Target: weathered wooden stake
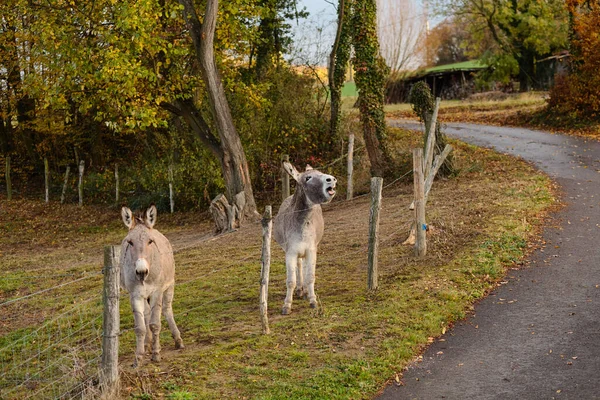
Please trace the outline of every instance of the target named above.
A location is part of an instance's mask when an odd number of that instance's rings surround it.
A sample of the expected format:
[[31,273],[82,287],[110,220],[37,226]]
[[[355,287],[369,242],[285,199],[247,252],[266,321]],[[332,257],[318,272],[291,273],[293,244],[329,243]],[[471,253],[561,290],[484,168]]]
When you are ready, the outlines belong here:
[[260,293],[259,302],[262,326],[263,334],[269,334],[270,332],[268,321],[268,289],[270,269],[271,251],[271,239],[273,222],[272,221],[272,206],[266,206],[262,221],[263,233],[262,256],[260,287]]
[[435,104],[430,124],[428,124],[428,129],[426,132],[426,137],[427,139],[425,148],[424,161],[424,176],[428,176],[432,165],[434,151],[436,138],[435,135],[435,131],[437,122],[437,118],[441,100],[438,96],[435,101]]
[[346,199],[350,201],[353,197],[353,163],[354,141],[354,132],[349,135],[348,147],[347,166],[347,194]]
[[10,156],[6,156],[5,177],[6,181],[7,195],[7,200],[12,200],[12,192],[11,177],[10,173],[11,165],[11,160]]
[[104,398],[109,399],[116,398],[119,392],[118,350],[119,346],[120,318],[119,310],[120,270],[119,259],[120,261],[120,246],[106,246],[104,249],[104,279],[103,302],[104,306],[103,321],[102,355],[101,384],[102,393]]
[[[290,196],[290,177],[288,173],[282,167],[281,169],[282,191],[282,200],[288,199],[286,198]],[[283,155],[282,158],[282,166],[284,162],[289,162],[289,155]]]
[[379,217],[381,205],[383,178],[379,177],[371,177],[371,205],[369,223],[368,257],[368,289],[373,290],[377,289],[378,285],[378,251],[379,229]]
[[44,161],[45,183],[45,201],[47,205],[49,202],[49,167],[48,160],[45,156]]
[[65,175],[64,181],[61,194],[61,204],[63,204],[65,200],[65,196],[68,182],[70,171],[70,167],[71,166],[67,165]]
[[173,165],[171,164],[170,163],[168,171],[169,177],[169,191],[170,205],[170,209],[171,213],[174,213],[174,202],[173,181]]
[[415,227],[416,231],[415,250],[415,254],[418,256],[424,256],[426,253],[426,232],[425,209],[424,188],[423,165],[423,152],[421,148],[413,149],[413,167],[415,206]]
[[78,191],[79,195],[79,206],[81,207],[83,204],[83,177],[85,166],[85,161],[81,160],[78,167],[79,171]]
[[115,167],[115,172],[114,170],[115,178],[115,204],[118,205],[119,203],[119,176],[118,165],[116,162]]
[[428,196],[433,184],[434,179],[438,171],[451,151],[453,149],[451,145],[447,144],[441,154],[435,157],[431,168],[428,175],[426,176],[425,183],[424,203],[427,203]]

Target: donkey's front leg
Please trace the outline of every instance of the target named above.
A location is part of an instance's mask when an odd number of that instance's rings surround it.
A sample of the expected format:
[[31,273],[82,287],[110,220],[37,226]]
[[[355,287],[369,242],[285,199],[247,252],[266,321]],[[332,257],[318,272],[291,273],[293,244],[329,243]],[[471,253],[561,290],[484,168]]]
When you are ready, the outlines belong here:
[[295,295],[299,298],[301,298],[306,295],[306,286],[304,280],[304,268],[303,266],[304,262],[304,258],[300,257],[298,257],[297,270],[297,274],[296,272],[297,277]]
[[145,352],[145,347],[146,325],[144,315],[146,300],[138,296],[131,295],[130,301],[134,318],[134,331],[136,335],[136,348],[135,359],[133,365],[136,369],[142,362]]
[[159,339],[161,327],[161,315],[163,299],[163,293],[158,289],[150,298],[150,322],[149,326],[153,336],[152,341],[152,361],[156,362],[160,361],[160,344]]
[[150,329],[150,307],[149,303],[150,299],[145,299],[144,302],[144,317],[146,329],[145,342],[145,352],[147,353],[152,351],[152,333]]
[[307,296],[310,303],[311,308],[316,308],[317,304],[316,295],[314,290],[315,276],[316,266],[317,248],[307,250],[306,255],[304,262],[304,273],[305,285],[307,292]]
[[287,277],[286,282],[287,292],[282,311],[282,315],[287,315],[291,313],[294,290],[296,286],[296,270],[298,263],[298,259],[297,254],[286,254],[286,269]]

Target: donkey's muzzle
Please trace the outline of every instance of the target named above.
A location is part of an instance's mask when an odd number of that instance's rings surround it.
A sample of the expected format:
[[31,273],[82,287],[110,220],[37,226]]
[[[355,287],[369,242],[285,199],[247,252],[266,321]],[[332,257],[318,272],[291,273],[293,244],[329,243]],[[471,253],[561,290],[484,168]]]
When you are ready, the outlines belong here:
[[148,275],[149,273],[149,267],[147,261],[144,259],[138,259],[135,264],[136,269],[135,267],[136,278],[141,281],[143,282]]
[[329,185],[330,186],[326,187],[326,191],[332,198],[336,193],[335,189],[336,187],[337,179],[332,176],[328,176],[330,177],[327,177],[326,181]]
[[149,271],[137,271],[136,269],[136,277],[139,281],[143,282],[148,275]]

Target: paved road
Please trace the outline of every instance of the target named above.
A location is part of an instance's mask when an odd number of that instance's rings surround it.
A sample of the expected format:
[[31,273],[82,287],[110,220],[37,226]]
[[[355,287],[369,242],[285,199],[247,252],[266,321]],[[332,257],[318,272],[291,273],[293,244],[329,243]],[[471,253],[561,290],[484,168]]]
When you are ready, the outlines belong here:
[[556,214],[557,227],[548,227],[543,234],[547,245],[529,256],[530,266],[509,273],[508,281],[475,306],[475,315],[459,323],[425,352],[423,362],[412,365],[403,377],[404,386],[388,386],[378,400],[410,399],[600,399],[600,142],[524,129],[458,124],[448,124],[446,132],[451,136],[476,145],[494,148],[502,152],[522,157],[550,175],[561,186],[566,207]]

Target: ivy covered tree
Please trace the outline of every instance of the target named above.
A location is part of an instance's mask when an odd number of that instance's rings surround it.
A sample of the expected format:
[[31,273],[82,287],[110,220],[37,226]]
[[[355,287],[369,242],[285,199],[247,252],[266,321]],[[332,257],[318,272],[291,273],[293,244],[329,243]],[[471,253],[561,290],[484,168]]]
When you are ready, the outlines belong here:
[[344,81],[347,62],[352,48],[355,52],[352,61],[355,71],[355,80],[359,94],[358,99],[358,104],[365,143],[371,166],[371,175],[376,176],[384,176],[394,168],[389,156],[386,144],[386,134],[387,130],[383,108],[385,97],[385,83],[389,70],[380,52],[377,28],[377,9],[375,0],[340,0],[338,8],[338,30],[330,59],[330,84],[332,99],[331,129],[335,134],[340,112],[339,105],[341,88]]
[[338,129],[341,116],[341,91],[346,79],[346,73],[350,59],[351,45],[351,25],[348,16],[351,10],[352,0],[339,0],[338,9],[338,24],[335,39],[329,59],[328,76],[331,99],[330,134],[333,138],[338,133]]
[[[435,105],[435,99],[429,86],[423,79],[412,86],[409,101],[413,110],[416,114],[420,121],[428,126],[430,125]],[[438,122],[435,127],[435,139],[434,156],[440,154],[444,149],[447,143],[446,135],[442,132],[440,123]],[[439,173],[440,176],[449,176],[454,172],[453,161],[453,156],[449,154],[440,168]],[[424,136],[424,147],[429,139]]]
[[366,149],[369,155],[372,176],[383,176],[391,169],[392,165],[386,146],[386,131],[385,114],[383,109],[385,98],[385,83],[389,69],[380,53],[377,26],[377,12],[375,0],[354,0],[351,23],[353,27],[353,39],[354,55],[353,64],[355,68],[355,81],[359,92],[358,101]]
[[257,30],[257,35],[251,46],[250,61],[250,66],[254,73],[254,78],[259,81],[264,79],[266,73],[275,65],[281,61],[281,57],[287,50],[292,42],[290,21],[299,18],[306,18],[309,14],[304,10],[299,10],[297,0],[258,0],[258,6],[260,10],[260,20]]

